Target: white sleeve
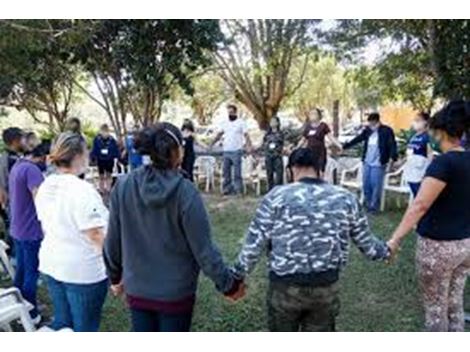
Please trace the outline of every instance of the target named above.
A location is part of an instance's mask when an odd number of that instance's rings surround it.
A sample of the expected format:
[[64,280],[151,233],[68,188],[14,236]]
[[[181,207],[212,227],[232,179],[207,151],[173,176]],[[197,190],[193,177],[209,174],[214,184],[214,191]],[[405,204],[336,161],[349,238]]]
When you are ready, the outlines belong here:
[[216,129],[216,133],[218,134],[221,133],[225,133],[225,128],[226,124],[222,122],[221,122],[217,125]]
[[96,228],[106,228],[108,220],[108,212],[102,201],[101,197],[94,188],[90,187],[84,193],[77,202],[74,207],[74,212],[73,216],[80,231],[85,231]]
[[241,126],[242,126],[243,134],[245,135],[248,131],[247,123],[243,120],[240,121],[242,121]]

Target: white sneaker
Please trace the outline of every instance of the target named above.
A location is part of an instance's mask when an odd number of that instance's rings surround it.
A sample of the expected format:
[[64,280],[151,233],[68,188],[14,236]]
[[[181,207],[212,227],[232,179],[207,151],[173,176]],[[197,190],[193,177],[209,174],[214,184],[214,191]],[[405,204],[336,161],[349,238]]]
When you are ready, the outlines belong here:
[[39,325],[42,320],[42,316],[39,314],[34,318],[32,320],[33,324],[37,326],[38,325]]

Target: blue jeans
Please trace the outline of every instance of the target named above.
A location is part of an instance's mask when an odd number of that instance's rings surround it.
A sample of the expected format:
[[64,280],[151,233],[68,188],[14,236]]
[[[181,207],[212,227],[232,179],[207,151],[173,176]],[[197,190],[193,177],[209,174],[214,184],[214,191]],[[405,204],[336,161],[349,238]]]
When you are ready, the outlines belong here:
[[15,255],[17,264],[16,268],[16,272],[14,280],[14,284],[20,291],[23,297],[35,307],[31,312],[31,316],[33,319],[38,315],[37,304],[37,282],[39,277],[39,273],[38,269],[39,265],[39,260],[38,255],[41,244],[41,240],[33,240],[29,241],[23,240],[15,240]]
[[[223,194],[234,194],[232,193],[240,194],[243,192],[242,173],[242,150],[237,151],[229,152],[224,152],[223,157]],[[233,174],[233,183],[232,180],[232,172]]]
[[414,198],[415,198],[418,193],[419,189],[420,189],[421,183],[415,183],[409,182],[409,186]]
[[364,162],[363,175],[363,189],[365,204],[367,211],[372,212],[379,212],[380,208],[382,193],[384,184],[384,180],[386,172],[386,166],[371,166]]
[[192,312],[182,313],[175,313],[173,314],[147,310],[131,309],[131,315],[133,331],[138,332],[186,332],[190,331],[192,316]]
[[94,332],[98,331],[101,319],[102,308],[105,300],[108,289],[108,280],[106,279],[100,282],[91,284],[74,284],[58,281],[50,276],[46,276],[49,293],[53,304],[54,314],[54,319],[51,328],[55,330],[59,330],[63,328],[69,328],[77,332]]

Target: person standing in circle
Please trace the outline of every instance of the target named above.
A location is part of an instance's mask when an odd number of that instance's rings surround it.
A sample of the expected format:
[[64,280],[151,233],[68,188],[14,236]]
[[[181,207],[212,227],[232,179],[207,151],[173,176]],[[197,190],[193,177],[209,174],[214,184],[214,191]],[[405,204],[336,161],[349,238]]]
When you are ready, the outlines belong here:
[[417,226],[418,240],[417,245],[416,262],[418,281],[421,291],[425,314],[425,327],[427,331],[441,331],[445,332],[464,331],[464,310],[463,305],[465,284],[470,271],[470,208],[468,204],[470,197],[470,152],[461,147],[461,139],[464,133],[470,131],[470,102],[453,101],[436,114],[430,121],[430,130],[443,153],[434,158],[427,170],[417,196],[406,212],[401,222],[394,232],[388,244],[394,254],[398,252],[401,241]]
[[186,119],[183,124],[181,131],[183,136],[183,146],[184,150],[183,159],[181,167],[184,171],[186,175],[191,182],[194,182],[194,166],[196,158],[194,146],[195,144],[195,140],[194,136],[195,130],[194,125],[191,120]]
[[413,130],[416,132],[408,144],[407,151],[407,159],[404,171],[404,176],[409,185],[414,198],[416,196],[427,168],[433,156],[433,153],[430,142],[430,137],[428,131],[428,124],[430,117],[428,113],[422,112],[415,117],[413,124]]
[[91,184],[78,177],[88,168],[88,152],[86,144],[79,134],[68,132],[60,134],[54,143],[49,158],[57,169],[56,173],[48,176],[38,189],[35,201],[38,218],[41,223],[44,235],[39,254],[39,270],[45,276],[54,311],[54,319],[51,327],[55,330],[66,328],[79,332],[93,332],[99,329],[102,309],[108,290],[108,282],[102,254],[105,230],[108,222],[108,212],[100,195]]
[[305,146],[311,149],[316,148],[314,149],[320,153],[320,164],[322,176],[325,171],[327,163],[327,157],[326,138],[329,143],[336,146],[340,151],[342,148],[341,144],[332,135],[330,127],[323,120],[323,111],[316,107],[309,116],[306,122],[306,125],[303,132],[303,137],[299,146]]
[[278,116],[274,116],[271,120],[270,125],[263,139],[263,144],[262,148],[265,155],[265,164],[267,176],[268,188],[270,190],[276,186],[283,184],[284,174],[283,154],[284,148],[284,142],[285,138],[281,126],[280,120]]
[[248,152],[252,152],[252,145],[245,121],[239,118],[237,106],[233,105],[228,105],[227,109],[228,113],[228,119],[223,122],[215,138],[211,144],[213,147],[223,136],[223,195],[241,195],[243,192],[242,167],[242,159],[245,145]]
[[111,134],[107,124],[103,124],[100,129],[100,133],[95,138],[93,142],[93,147],[91,153],[91,158],[96,161],[99,173],[99,187],[100,191],[104,196],[110,192],[112,183],[112,175],[115,165],[116,160],[119,158],[119,150],[117,142]]
[[218,290],[225,295],[235,299],[243,294],[241,281],[235,280],[212,239],[211,227],[204,203],[195,185],[181,175],[180,168],[183,155],[183,136],[177,127],[169,123],[160,123],[156,126],[145,128],[136,137],[136,147],[142,153],[150,156],[152,163],[144,166],[118,180],[111,194],[109,228],[104,248],[104,255],[108,274],[112,284],[111,289],[117,295],[125,293],[130,310],[133,330],[139,332],[162,331],[186,331],[190,330],[200,271],[207,275],[215,284]]

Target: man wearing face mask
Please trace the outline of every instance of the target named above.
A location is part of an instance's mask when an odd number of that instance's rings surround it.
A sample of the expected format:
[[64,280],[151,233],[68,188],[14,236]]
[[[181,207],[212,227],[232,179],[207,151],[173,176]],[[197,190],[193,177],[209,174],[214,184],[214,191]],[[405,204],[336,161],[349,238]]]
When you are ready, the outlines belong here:
[[44,163],[48,152],[47,148],[45,144],[40,144],[26,154],[24,158],[19,159],[12,168],[9,179],[11,222],[10,232],[15,244],[16,260],[17,266],[14,281],[15,286],[19,289],[25,299],[32,304],[34,308],[31,313],[31,317],[37,325],[41,320],[36,303],[37,282],[39,275],[38,267],[39,263],[38,255],[43,235],[36,211],[34,200],[38,189],[44,180],[44,177],[39,166]]
[[[230,105],[227,107],[228,113],[228,119],[223,122],[211,146],[215,145],[223,136],[223,195],[242,194],[243,190],[242,175],[242,163],[243,149],[246,140],[247,151],[251,152],[252,148],[252,144],[244,121],[238,117],[236,105]],[[232,173],[233,175],[233,183],[232,180]]]
[[398,157],[396,140],[392,128],[381,123],[379,113],[372,113],[368,115],[368,126],[364,128],[360,134],[349,142],[343,145],[343,149],[348,149],[360,143],[364,144],[362,160],[363,160],[363,192],[365,201],[365,205],[368,212],[374,214],[380,212],[380,207],[385,175],[387,167],[391,160],[396,161]]

